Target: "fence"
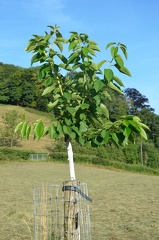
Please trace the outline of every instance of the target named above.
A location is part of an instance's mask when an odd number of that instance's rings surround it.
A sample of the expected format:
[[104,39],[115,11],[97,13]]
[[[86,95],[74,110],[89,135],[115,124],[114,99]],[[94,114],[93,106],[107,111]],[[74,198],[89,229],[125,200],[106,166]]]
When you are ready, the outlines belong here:
[[44,154],[46,153],[42,154],[31,154],[30,153],[29,160],[38,160],[36,161],[43,160],[47,160],[49,156],[49,154]]
[[[62,240],[67,239],[63,236],[65,235],[64,230],[64,224],[65,220],[64,211],[65,200],[64,198],[65,186],[55,185],[50,185],[46,186],[35,186],[34,189],[34,240]],[[84,182],[78,186],[77,197],[76,201],[77,201],[79,206],[78,219],[78,223],[80,231],[80,239],[85,240],[91,240],[90,219],[90,215],[88,201],[87,197],[88,193],[87,186]],[[74,231],[72,234],[71,240],[76,239]]]

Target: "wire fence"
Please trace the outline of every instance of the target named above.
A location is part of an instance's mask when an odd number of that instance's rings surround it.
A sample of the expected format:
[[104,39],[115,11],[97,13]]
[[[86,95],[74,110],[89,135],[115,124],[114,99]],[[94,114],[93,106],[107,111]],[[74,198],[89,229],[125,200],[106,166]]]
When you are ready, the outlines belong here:
[[[64,239],[64,204],[65,200],[64,197],[64,193],[61,185],[48,185],[46,186],[35,186],[34,189],[34,240],[60,240]],[[79,206],[78,219],[78,223],[80,231],[80,237],[77,239],[87,240],[91,240],[90,214],[88,202],[84,196],[88,196],[87,184],[83,183],[77,187],[81,190],[76,194],[77,198],[76,200]],[[70,240],[76,239],[74,232]]]

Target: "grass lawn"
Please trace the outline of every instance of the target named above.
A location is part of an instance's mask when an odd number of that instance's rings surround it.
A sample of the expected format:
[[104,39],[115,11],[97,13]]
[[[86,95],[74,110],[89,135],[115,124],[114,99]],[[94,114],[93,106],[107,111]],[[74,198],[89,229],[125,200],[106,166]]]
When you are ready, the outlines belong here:
[[[150,176],[124,172],[108,170],[103,168],[99,168],[91,166],[87,166],[76,164],[76,171],[77,179],[88,184],[89,195],[94,201],[90,204],[92,233],[92,240],[155,240],[159,239],[159,177],[155,176]],[[39,185],[56,184],[62,184],[64,180],[69,180],[68,164],[62,164],[46,162],[13,162],[0,165],[0,174],[1,178],[0,191],[0,239],[5,240],[29,240],[33,239],[33,233],[32,231],[34,227],[33,222],[33,186]]]

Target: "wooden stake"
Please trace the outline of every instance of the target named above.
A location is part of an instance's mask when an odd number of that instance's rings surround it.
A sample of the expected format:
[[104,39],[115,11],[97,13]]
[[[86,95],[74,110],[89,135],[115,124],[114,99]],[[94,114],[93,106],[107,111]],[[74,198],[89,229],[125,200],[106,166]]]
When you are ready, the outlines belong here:
[[72,180],[74,181],[65,181],[64,184],[64,223],[64,240],[80,240],[80,236],[79,217],[79,203],[78,194],[76,191],[70,190],[65,190],[65,187],[72,186],[77,186],[79,185],[79,181]]

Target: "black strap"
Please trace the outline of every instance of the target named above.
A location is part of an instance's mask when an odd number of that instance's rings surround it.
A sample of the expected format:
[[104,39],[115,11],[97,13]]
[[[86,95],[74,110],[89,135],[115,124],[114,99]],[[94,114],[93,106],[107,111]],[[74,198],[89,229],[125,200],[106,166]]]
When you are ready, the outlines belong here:
[[84,198],[89,201],[92,202],[92,199],[82,192],[78,187],[74,186],[63,186],[62,189],[62,191],[68,191],[69,190],[77,192]]

